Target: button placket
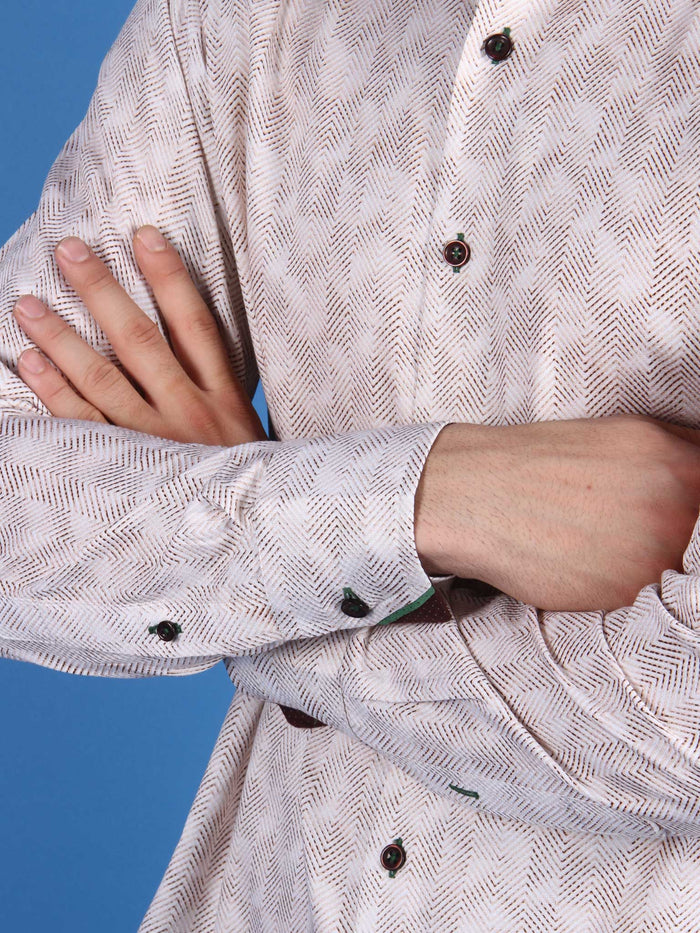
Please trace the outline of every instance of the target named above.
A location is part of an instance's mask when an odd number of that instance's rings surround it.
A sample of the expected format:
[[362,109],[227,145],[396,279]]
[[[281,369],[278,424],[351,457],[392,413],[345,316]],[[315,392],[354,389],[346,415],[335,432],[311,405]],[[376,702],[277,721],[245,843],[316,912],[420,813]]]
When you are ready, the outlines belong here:
[[[513,48],[513,43],[510,37],[510,28],[505,26],[502,32],[493,34],[487,37],[481,48],[494,64],[506,59],[511,55]],[[471,252],[469,245],[464,242],[464,233],[458,233],[456,237],[443,245],[443,258],[453,268],[453,272],[459,273],[461,269],[469,260]]]
[[[528,24],[525,12],[518,4],[505,4],[497,15],[506,25],[502,33],[494,23],[494,9],[478,3],[466,28],[460,61],[452,76],[453,92],[442,126],[444,144],[435,184],[436,194],[431,224],[429,270],[423,294],[423,313],[420,324],[421,339],[415,367],[414,405],[411,413],[414,421],[426,420],[444,405],[444,397],[436,373],[452,368],[466,355],[476,354],[461,389],[464,399],[478,400],[483,389],[483,347],[487,346],[494,313],[484,298],[487,264],[493,252],[494,231],[497,224],[492,190],[494,177],[503,177],[499,167],[507,159],[508,145],[499,146],[501,127],[511,133],[513,84],[521,79],[517,70],[502,62],[501,72],[495,73],[482,47],[491,35],[508,35],[510,42]],[[469,265],[455,266],[445,257],[445,248],[457,239],[457,230],[461,230],[470,251]],[[456,340],[437,344],[429,337],[452,325],[452,317],[455,323]],[[461,281],[457,281],[457,271],[462,271]],[[484,131],[484,127],[494,127],[493,131]]]

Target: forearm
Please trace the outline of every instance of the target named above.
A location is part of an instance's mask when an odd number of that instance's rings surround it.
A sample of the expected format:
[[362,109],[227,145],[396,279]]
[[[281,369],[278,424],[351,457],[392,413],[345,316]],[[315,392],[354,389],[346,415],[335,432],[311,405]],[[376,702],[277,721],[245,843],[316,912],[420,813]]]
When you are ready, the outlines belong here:
[[[0,545],[0,655],[86,674],[129,676],[203,669],[219,659],[342,628],[382,623],[429,599],[432,592],[411,544],[414,493],[421,466],[441,424],[396,426],[308,440],[248,443],[231,448],[178,443],[111,426],[37,416],[0,415],[0,509],[4,531]],[[364,601],[362,614],[345,609],[344,588],[350,588]],[[155,629],[164,619],[180,626],[178,637],[162,639]],[[319,548],[318,529],[323,528],[334,546]]]
[[553,611],[613,610],[632,603],[642,586],[659,582],[665,569],[681,570],[683,554],[697,520],[700,497],[700,454],[695,431],[634,415],[494,428],[467,424],[450,424],[440,433],[425,464],[415,501],[415,545],[426,571],[479,579],[522,601]]

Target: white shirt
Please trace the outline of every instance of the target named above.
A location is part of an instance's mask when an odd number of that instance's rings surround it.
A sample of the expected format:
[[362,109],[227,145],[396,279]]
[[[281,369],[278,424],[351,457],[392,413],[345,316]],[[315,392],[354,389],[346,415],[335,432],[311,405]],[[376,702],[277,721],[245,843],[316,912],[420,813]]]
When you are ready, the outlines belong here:
[[[682,564],[640,592],[633,605],[605,614],[540,611],[473,581],[426,577],[414,548],[414,494],[432,444],[447,423],[515,424],[636,412],[700,428],[700,6],[695,0],[621,1],[307,0],[139,0],[104,63],[88,113],[52,166],[37,210],[0,251],[2,417],[0,435],[0,655],[77,673],[123,677],[195,673],[223,660],[237,690],[182,835],[139,933],[398,931],[485,933],[696,933],[700,927],[700,535],[696,525]],[[234,369],[252,396],[259,374],[279,440],[228,448],[171,442],[108,425],[53,418],[16,374],[16,359],[28,343],[9,312],[20,293],[36,293],[113,362],[117,357],[55,266],[54,244],[71,233],[91,244],[142,308],[160,323],[159,311],[132,254],[131,235],[143,223],[157,224],[176,245],[221,325]],[[444,246],[461,235],[471,255],[457,273],[444,256]],[[484,40],[506,30],[513,50],[498,62],[487,56]],[[383,849],[401,845],[406,862],[392,874],[380,863]],[[280,707],[302,711],[325,725],[300,729]],[[347,589],[367,606],[364,617],[345,614]],[[168,642],[150,630],[167,619],[181,630]]]

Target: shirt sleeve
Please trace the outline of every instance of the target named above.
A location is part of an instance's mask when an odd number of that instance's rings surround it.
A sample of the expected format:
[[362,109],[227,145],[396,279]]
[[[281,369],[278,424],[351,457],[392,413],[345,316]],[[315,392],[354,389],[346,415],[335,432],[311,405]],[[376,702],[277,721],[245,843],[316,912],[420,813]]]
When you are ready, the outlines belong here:
[[371,431],[285,442],[264,441],[230,448],[178,443],[109,425],[53,417],[17,374],[17,358],[28,343],[10,312],[20,294],[34,293],[62,316],[89,343],[118,365],[105,336],[61,276],[52,251],[62,237],[76,234],[91,245],[138,304],[166,332],[151,293],[133,257],[132,235],[143,223],[155,223],[171,238],[220,323],[234,371],[251,396],[258,379],[235,262],[236,244],[245,231],[231,229],[220,201],[216,150],[207,110],[207,70],[199,3],[139,0],[103,63],[86,116],[60,152],[46,180],[37,209],[0,251],[0,655],[80,674],[123,676],[188,673],[207,668],[221,659],[346,627],[363,626],[401,615],[430,597],[433,589],[418,560],[403,549],[412,537],[414,496],[426,454],[444,424],[392,425]]
[[303,711],[367,744],[436,794],[464,806],[537,825],[589,833],[647,837],[700,835],[700,521],[684,554],[683,571],[665,570],[660,583],[644,587],[632,605],[609,613],[540,611],[476,581],[454,581],[444,589],[452,618],[440,625],[406,619],[387,626],[335,632],[325,637],[290,643],[260,655],[226,661],[233,682],[248,692]]

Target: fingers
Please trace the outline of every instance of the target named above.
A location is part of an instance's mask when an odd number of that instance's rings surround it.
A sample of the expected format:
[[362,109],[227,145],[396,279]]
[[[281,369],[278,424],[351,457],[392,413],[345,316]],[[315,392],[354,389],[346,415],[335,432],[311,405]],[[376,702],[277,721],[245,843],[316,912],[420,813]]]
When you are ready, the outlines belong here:
[[[229,427],[235,436],[266,436],[247,396],[232,371],[216,322],[197,290],[176,250],[165,241],[157,249],[159,232],[151,226],[142,227],[134,238],[135,256],[150,285],[166,323],[172,348],[154,323],[116,281],[110,271],[78,237],[67,237],[56,247],[56,258],[64,275],[110,341],[123,368],[139,386],[135,389],[126,375],[87,344],[65,322],[30,294],[18,301],[16,318],[25,331],[67,377],[49,368],[45,373],[30,374],[23,361],[21,376],[55,415],[110,422],[146,433],[188,440],[189,420],[194,422],[195,439],[205,443],[228,438]],[[38,317],[21,316],[21,306],[42,310]],[[204,411],[206,424],[200,425]]]
[[[59,368],[83,397],[78,405],[75,395],[61,375],[45,363],[45,369],[39,373],[32,373],[26,364],[32,357],[20,356],[20,376],[47,406],[52,413],[60,417],[73,417],[105,421],[104,417],[97,417],[101,413],[114,423],[144,431],[149,430],[144,425],[154,425],[158,416],[134,388],[126,377],[108,360],[87,344],[65,321],[32,295],[23,295],[12,310],[23,331]],[[77,414],[78,409],[86,414]]]
[[[118,283],[103,262],[77,237],[68,237],[59,243],[55,254],[61,270],[108,338],[120,362],[156,403],[165,402],[188,378],[155,323],[141,310]],[[56,360],[61,368],[73,382],[73,373]],[[61,332],[61,338],[69,342],[69,337]],[[54,322],[53,327],[59,332],[59,325]],[[51,351],[51,358],[56,359]]]
[[139,266],[148,280],[167,325],[171,344],[181,366],[193,382],[203,390],[215,392],[231,388],[234,383],[242,394],[242,389],[233,375],[224,344],[214,317],[199,293],[176,249],[151,224],[139,228],[134,238],[134,251]]
[[21,353],[18,362],[19,374],[23,380],[46,406],[51,414],[57,417],[96,421],[108,423],[102,413],[72,390],[64,378],[39,354],[32,348]]

